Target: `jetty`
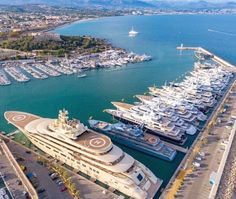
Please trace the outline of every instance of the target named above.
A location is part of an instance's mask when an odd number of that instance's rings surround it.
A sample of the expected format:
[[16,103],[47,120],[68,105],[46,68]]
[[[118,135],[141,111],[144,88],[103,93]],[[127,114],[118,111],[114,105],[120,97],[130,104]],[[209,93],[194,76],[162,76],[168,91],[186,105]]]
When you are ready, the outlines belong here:
[[215,62],[223,66],[228,70],[232,72],[236,73],[236,66],[224,60],[218,56],[201,47],[186,47],[182,45],[178,47],[177,46],[177,50],[183,51],[184,50],[188,50],[197,52],[207,56]]

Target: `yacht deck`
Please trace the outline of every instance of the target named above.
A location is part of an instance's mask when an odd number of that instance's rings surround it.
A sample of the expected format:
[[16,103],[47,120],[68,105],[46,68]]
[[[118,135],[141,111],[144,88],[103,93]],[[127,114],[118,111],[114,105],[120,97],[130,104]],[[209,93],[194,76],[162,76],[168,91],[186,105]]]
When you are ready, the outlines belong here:
[[91,130],[89,130],[80,135],[76,141],[79,145],[85,146],[87,148],[99,150],[103,149],[103,150],[111,147],[112,143],[109,137],[105,136],[101,134],[99,134]]
[[7,121],[16,127],[20,129],[24,129],[27,124],[35,120],[41,118],[39,117],[38,116],[27,113],[14,111],[8,111],[4,113],[4,116]]
[[[55,132],[50,132],[48,129],[48,125],[53,121],[52,119],[44,118],[42,118],[38,116],[23,112],[11,111],[7,112],[5,112],[4,115],[7,121],[13,125],[21,130],[26,130],[32,132],[36,131],[43,134],[52,134]],[[109,137],[97,133],[91,130],[88,130],[79,136],[75,141],[77,143],[82,146],[83,146],[92,150],[98,150],[102,152],[108,151],[107,150],[112,147],[112,143]],[[55,135],[52,136],[56,136],[56,133]]]
[[149,101],[153,99],[153,96],[141,95],[136,95],[137,98],[142,101],[143,100],[148,100]]

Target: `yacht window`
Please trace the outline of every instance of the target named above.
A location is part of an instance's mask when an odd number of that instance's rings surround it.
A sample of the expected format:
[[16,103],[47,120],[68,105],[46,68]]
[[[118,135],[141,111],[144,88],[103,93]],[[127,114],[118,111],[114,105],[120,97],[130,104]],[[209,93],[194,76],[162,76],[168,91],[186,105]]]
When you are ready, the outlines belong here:
[[138,174],[137,179],[140,181],[142,181],[143,177],[141,174]]

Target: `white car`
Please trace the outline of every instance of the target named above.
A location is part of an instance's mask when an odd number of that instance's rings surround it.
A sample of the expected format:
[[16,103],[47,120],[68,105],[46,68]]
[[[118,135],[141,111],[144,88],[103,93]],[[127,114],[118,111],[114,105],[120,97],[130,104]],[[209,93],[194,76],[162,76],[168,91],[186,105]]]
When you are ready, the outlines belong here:
[[206,153],[202,152],[197,153],[202,157],[206,156],[205,155],[205,154]]
[[192,166],[199,167],[200,167],[200,163],[196,162],[191,163],[194,165]]
[[198,156],[194,158],[197,160],[200,161],[202,160],[201,157]]

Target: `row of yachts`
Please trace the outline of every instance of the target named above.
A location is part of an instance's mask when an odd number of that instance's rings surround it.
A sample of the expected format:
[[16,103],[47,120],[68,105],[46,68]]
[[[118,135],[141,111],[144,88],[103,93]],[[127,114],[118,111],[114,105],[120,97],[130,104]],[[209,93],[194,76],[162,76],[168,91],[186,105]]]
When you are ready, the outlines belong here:
[[33,60],[17,61],[13,61],[1,63],[0,67],[2,68],[0,71],[0,85],[10,85],[11,81],[8,77],[8,75],[13,79],[18,82],[26,82],[30,81],[32,77],[36,79],[46,79],[50,77],[57,77],[63,75],[67,75],[78,74],[78,77],[80,77],[83,70],[96,68],[100,68],[119,67],[125,65],[129,63],[134,63],[138,62],[147,61],[151,59],[151,57],[146,55],[138,55],[134,53],[128,53],[123,50],[108,50],[100,53],[96,53],[89,55],[82,55],[69,59],[65,58],[59,59],[51,59],[47,61]]
[[197,68],[187,76],[185,78],[181,83],[172,83],[166,87],[166,85],[161,88],[153,87],[149,87],[149,91],[150,95],[139,95],[135,96],[141,101],[134,104],[135,105],[121,102],[111,102],[117,109],[106,109],[105,111],[121,122],[131,124],[139,125],[146,131],[157,136],[160,136],[163,140],[177,144],[183,145],[187,139],[188,135],[193,135],[201,128],[208,117],[207,116],[208,112],[214,108],[217,104],[217,103],[224,93],[228,84],[233,76],[234,75],[219,65],[212,64],[207,67],[203,64],[202,68]]
[[57,65],[49,62],[44,63],[32,61],[33,62],[27,63],[29,62],[14,62],[14,66],[12,66],[13,64],[12,63],[8,63],[3,66],[3,70],[0,71],[0,85],[8,85],[12,82],[8,79],[7,74],[16,81],[19,82],[26,82],[30,81],[32,77],[36,79],[46,79],[50,77],[57,77],[62,75],[62,74],[66,75],[70,75],[78,72],[78,71],[71,68],[65,64],[63,63]]

